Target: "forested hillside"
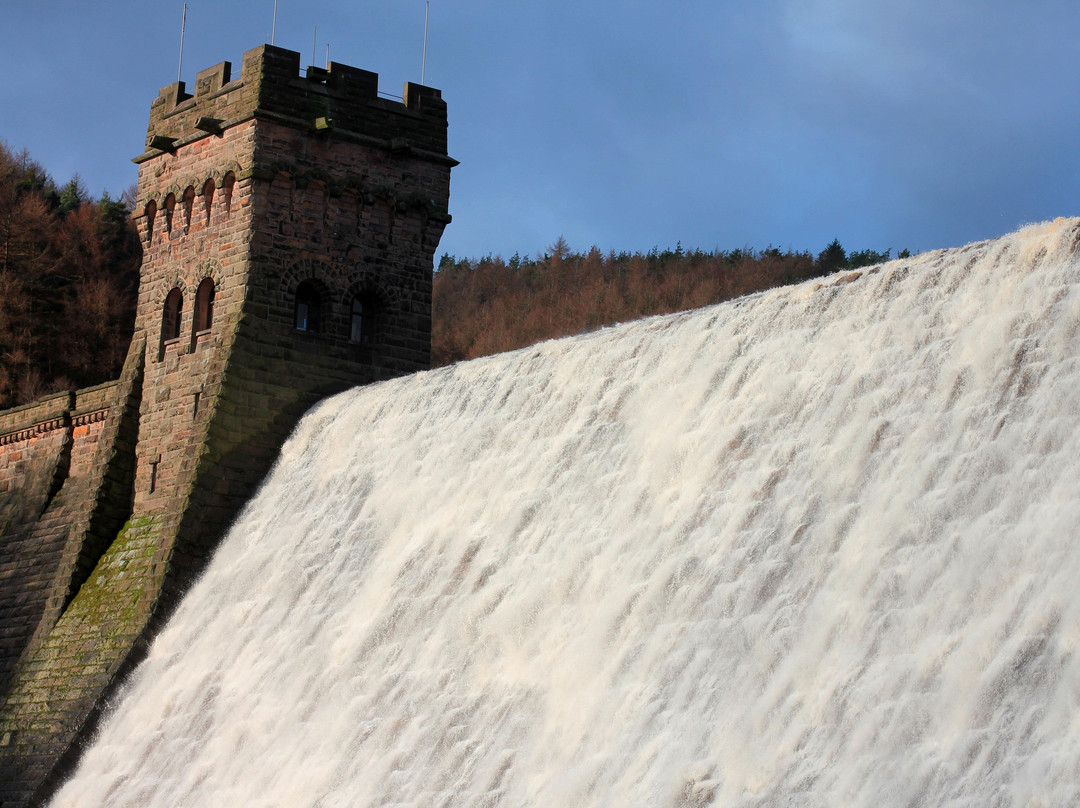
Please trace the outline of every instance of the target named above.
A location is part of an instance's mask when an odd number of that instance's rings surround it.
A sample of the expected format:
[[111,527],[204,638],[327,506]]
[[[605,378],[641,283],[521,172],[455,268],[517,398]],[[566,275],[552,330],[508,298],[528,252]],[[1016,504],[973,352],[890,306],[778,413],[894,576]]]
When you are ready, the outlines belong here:
[[[118,377],[133,328],[141,248],[125,201],[90,197],[76,177],[61,187],[24,151],[14,153],[0,142],[0,409],[27,402],[53,391],[80,388]],[[836,239],[817,255],[772,247],[711,251],[655,248],[647,253],[575,251],[560,237],[544,254],[533,258],[489,256],[475,260],[443,254],[434,279],[432,362],[436,366],[522,347],[545,339],[564,336],[650,315],[694,308],[841,269],[887,261],[891,251],[864,250],[848,254]]]
[[488,257],[478,260],[459,260],[444,254],[434,279],[433,364],[439,365],[522,347],[544,339],[575,334],[612,323],[703,306],[780,285],[789,284],[844,268],[860,267],[888,260],[891,251],[864,250],[848,254],[836,239],[818,255],[776,248],[721,250],[654,249],[646,253],[603,253],[595,247],[584,253],[574,253],[561,237],[538,259]]
[[88,194],[76,176],[61,188],[23,151],[15,154],[0,142],[0,408],[27,402],[51,391],[88,386],[117,377],[132,333],[141,249],[126,205],[105,195],[95,199]]

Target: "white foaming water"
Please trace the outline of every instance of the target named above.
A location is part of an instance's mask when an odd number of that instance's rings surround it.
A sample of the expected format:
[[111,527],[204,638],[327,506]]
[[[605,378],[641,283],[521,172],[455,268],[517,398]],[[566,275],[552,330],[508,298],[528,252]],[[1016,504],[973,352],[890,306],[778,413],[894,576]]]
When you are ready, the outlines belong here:
[[1070,805],[1080,800],[1080,444],[1080,222],[1057,220],[1004,238],[774,291],[703,310],[644,321],[349,392],[321,404],[302,421],[272,473],[137,672],[56,806],[693,806]]

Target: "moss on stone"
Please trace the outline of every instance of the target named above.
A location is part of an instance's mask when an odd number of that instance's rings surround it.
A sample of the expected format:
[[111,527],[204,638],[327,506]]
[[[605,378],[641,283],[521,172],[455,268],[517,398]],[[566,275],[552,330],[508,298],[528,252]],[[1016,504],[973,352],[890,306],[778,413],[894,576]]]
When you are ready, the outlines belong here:
[[[102,557],[65,612],[60,623],[90,620],[102,627],[104,636],[129,633],[133,627],[130,622],[136,617],[141,596],[150,586],[150,561],[154,554],[162,519],[160,515],[134,517],[129,519]],[[59,633],[54,631],[50,640]]]

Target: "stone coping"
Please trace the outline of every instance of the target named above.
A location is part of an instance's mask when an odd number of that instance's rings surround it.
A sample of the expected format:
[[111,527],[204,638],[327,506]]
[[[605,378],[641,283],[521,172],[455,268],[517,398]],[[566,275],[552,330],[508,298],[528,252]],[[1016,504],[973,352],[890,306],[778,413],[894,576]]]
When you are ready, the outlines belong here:
[[112,381],[75,391],[62,391],[30,403],[0,412],[0,447],[32,438],[63,427],[68,423],[75,427],[103,420],[115,402],[118,381]]

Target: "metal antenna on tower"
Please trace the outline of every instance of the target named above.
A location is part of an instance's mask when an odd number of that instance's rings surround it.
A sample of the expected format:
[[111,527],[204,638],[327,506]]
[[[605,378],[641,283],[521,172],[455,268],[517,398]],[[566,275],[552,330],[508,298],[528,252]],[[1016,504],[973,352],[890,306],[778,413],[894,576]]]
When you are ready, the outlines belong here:
[[272,23],[271,45],[275,44],[276,27],[276,23],[277,7],[278,3],[277,0],[274,0],[274,5]]
[[178,82],[181,81],[184,40],[184,36],[186,27],[186,18],[187,4],[183,3],[183,9],[182,24],[180,46],[180,50],[178,70]]
[[311,64],[312,66],[316,66],[316,48],[317,30],[317,26],[313,26],[313,46]]
[[427,0],[425,8],[425,23],[423,49],[422,62],[421,85],[423,85],[425,81],[426,63],[426,49],[428,33],[428,21],[430,4],[430,0]]

